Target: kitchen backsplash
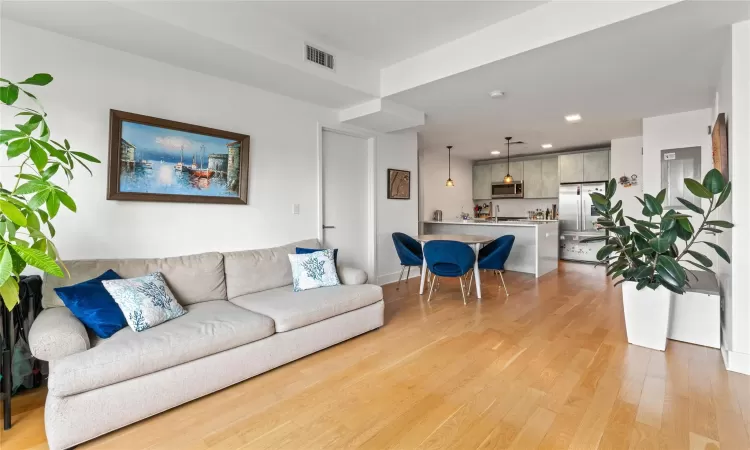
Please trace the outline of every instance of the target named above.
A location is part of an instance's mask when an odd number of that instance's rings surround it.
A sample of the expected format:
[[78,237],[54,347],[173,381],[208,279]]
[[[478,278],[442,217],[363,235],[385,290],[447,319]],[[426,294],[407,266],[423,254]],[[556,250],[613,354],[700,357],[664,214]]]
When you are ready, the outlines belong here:
[[[552,211],[552,205],[558,203],[556,199],[497,199],[492,200],[493,210],[494,210],[495,205],[499,205],[499,213],[493,211],[493,217],[494,216],[509,217],[526,217],[530,210],[542,209],[543,212],[548,208]],[[479,205],[489,204],[489,201],[478,201],[474,204]]]

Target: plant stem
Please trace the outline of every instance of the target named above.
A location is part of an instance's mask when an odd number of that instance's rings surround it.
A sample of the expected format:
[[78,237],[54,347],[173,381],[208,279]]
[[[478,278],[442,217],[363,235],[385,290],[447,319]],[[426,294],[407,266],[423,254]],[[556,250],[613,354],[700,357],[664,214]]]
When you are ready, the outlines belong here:
[[28,155],[25,160],[24,160],[19,168],[19,171],[13,190],[10,192],[14,195],[15,192],[19,185],[21,178],[20,176],[23,172],[23,168],[26,164],[27,162],[30,158]]

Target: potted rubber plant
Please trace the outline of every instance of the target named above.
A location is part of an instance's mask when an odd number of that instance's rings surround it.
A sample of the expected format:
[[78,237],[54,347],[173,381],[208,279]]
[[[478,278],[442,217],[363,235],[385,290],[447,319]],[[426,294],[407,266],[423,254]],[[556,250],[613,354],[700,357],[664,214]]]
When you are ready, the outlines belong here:
[[100,163],[98,159],[86,153],[74,150],[67,140],[52,140],[47,115],[37,97],[29,90],[33,87],[42,87],[52,82],[53,77],[45,73],[38,73],[22,81],[11,81],[0,77],[0,106],[14,111],[17,123],[12,127],[0,129],[0,149],[6,152],[10,166],[17,170],[6,182],[0,183],[0,294],[3,303],[0,307],[11,311],[19,301],[19,277],[28,265],[54,276],[62,277],[64,273],[58,261],[58,252],[51,239],[56,235],[52,222],[62,206],[74,212],[77,208],[75,202],[66,189],[57,184],[57,179],[72,180],[76,166],[81,167],[91,173],[86,163]]
[[699,239],[704,232],[721,233],[724,229],[733,227],[732,223],[722,220],[712,220],[711,215],[730,197],[732,182],[726,183],[721,173],[713,168],[705,176],[702,182],[688,178],[684,180],[685,187],[698,198],[708,200],[707,210],[683,198],[676,198],[686,208],[700,216],[700,224],[696,227],[691,221],[691,216],[672,209],[666,210],[663,206],[667,190],[663,190],[655,196],[648,194],[637,198],[643,207],[642,214],[645,218],[639,219],[626,215],[622,209],[622,201],[612,204],[617,185],[615,178],[609,181],[604,194],[594,192],[590,196],[594,206],[600,215],[597,220],[597,227],[607,231],[607,235],[588,238],[582,242],[602,241],[603,246],[597,251],[596,259],[606,265],[607,273],[617,285],[622,284],[624,312],[628,339],[628,343],[665,351],[670,323],[670,313],[673,300],[684,294],[692,279],[697,279],[691,271],[696,269],[711,272],[712,260],[704,254],[704,250],[714,251],[729,264],[730,258],[727,252],[715,243]]

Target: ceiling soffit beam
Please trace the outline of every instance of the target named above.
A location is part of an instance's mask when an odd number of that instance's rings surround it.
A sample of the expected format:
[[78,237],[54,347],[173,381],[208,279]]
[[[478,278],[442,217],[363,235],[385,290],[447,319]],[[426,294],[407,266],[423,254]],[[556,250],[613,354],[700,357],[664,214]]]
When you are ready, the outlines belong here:
[[380,83],[380,94],[385,97],[531,50],[668,6],[683,0],[668,0],[664,1],[592,2],[575,2],[551,1],[540,6],[418,55],[395,64],[381,70]]
[[386,99],[374,99],[346,109],[339,111],[339,122],[348,124],[363,128],[385,133],[412,128],[424,125],[425,121],[425,113]]

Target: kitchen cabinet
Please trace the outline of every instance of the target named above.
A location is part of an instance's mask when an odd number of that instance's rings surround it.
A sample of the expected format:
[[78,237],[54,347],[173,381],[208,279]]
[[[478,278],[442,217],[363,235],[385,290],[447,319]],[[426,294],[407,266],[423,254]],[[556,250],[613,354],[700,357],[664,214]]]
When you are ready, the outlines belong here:
[[566,154],[560,155],[558,160],[559,168],[559,183],[574,183],[583,181],[584,177],[584,153],[577,153],[575,154]]
[[558,176],[558,156],[534,160],[524,161],[523,174],[524,172],[524,180],[525,198],[557,198],[559,185]]
[[560,185],[558,170],[558,156],[542,159],[542,165],[541,169],[542,175],[542,198],[557,198],[559,194],[559,183]]
[[491,199],[492,168],[491,165],[486,164],[484,165],[477,165],[473,166],[473,199],[480,200],[486,200]]
[[524,198],[543,198],[542,159],[525,161],[524,162],[524,174],[525,178],[524,183]]
[[491,164],[492,170],[491,178],[492,182],[503,182],[505,177],[509,172],[515,181],[523,181],[524,173],[523,162],[510,162],[510,170],[508,170],[508,164],[504,162],[502,163]]
[[609,180],[610,176],[609,151],[596,151],[583,154],[583,182],[594,181],[605,181]]

